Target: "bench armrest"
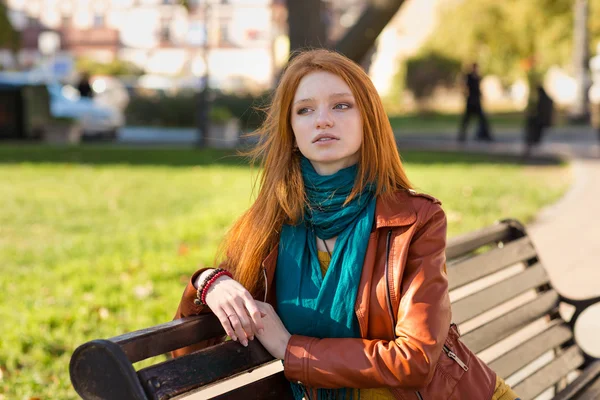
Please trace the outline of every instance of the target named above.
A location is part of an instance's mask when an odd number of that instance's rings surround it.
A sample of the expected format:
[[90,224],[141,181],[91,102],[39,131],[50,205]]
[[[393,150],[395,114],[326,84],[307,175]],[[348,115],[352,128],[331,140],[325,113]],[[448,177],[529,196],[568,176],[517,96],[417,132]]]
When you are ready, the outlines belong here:
[[224,336],[225,333],[220,323],[215,315],[211,313],[182,318],[148,328],[128,333],[110,339],[108,340],[120,346],[131,363],[143,360],[154,356],[159,355],[209,339],[220,336]]

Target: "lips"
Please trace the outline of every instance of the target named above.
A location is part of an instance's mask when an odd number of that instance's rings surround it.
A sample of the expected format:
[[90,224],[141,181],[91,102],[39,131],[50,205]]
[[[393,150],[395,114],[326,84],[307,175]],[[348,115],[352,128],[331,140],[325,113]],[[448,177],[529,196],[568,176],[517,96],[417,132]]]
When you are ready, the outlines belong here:
[[339,140],[340,139],[336,136],[331,134],[325,134],[320,134],[315,137],[312,143],[322,142],[326,142],[335,140]]

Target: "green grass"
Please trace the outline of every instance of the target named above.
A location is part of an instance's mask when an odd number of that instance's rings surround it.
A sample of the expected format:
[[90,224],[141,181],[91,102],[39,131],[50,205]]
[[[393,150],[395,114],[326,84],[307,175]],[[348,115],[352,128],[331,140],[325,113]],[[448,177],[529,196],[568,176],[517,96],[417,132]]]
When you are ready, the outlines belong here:
[[[76,148],[24,147],[0,147],[0,192],[3,196],[0,211],[0,367],[0,399],[76,399],[68,375],[69,357],[79,344],[92,339],[109,337],[171,320],[187,278],[198,267],[211,264],[215,249],[227,226],[250,204],[252,172],[244,162],[224,152],[187,149],[136,149],[90,146]],[[507,159],[452,154],[407,152],[403,155],[408,173],[417,188],[431,193],[442,200],[449,219],[449,236],[472,230],[509,216],[528,222],[540,208],[557,200],[568,186],[569,174],[565,165],[522,165]]]

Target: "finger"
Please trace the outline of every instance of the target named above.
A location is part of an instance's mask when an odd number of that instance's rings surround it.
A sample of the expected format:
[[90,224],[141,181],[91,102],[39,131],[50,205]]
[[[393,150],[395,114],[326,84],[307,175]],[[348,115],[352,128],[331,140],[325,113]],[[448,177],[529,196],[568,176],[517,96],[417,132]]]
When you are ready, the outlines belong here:
[[246,298],[245,301],[245,307],[251,319],[256,330],[255,333],[263,333],[260,331],[264,330],[264,325],[262,319],[266,314],[262,314],[253,298],[248,294],[250,297],[250,299]]
[[247,337],[246,333],[243,328],[238,315],[231,305],[227,304],[223,306],[223,308],[230,323],[239,341],[245,346],[247,346]]
[[243,299],[237,299],[232,305],[246,335],[252,341],[254,337],[254,331],[252,325],[251,320],[244,305]]
[[231,337],[232,340],[237,341],[237,337],[235,334],[229,319],[226,314],[226,313],[223,309],[219,308],[214,308],[216,309],[212,311],[219,320],[224,329],[227,336]]

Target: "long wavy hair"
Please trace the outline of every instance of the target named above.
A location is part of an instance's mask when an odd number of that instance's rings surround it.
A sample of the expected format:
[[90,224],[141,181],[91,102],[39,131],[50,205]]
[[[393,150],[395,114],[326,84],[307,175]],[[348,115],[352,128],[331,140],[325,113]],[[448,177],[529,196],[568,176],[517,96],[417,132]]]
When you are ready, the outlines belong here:
[[254,133],[259,139],[258,145],[245,154],[251,157],[253,165],[260,165],[262,172],[255,183],[259,184],[256,200],[244,214],[233,224],[221,245],[219,256],[225,259],[228,267],[234,274],[235,278],[254,295],[264,288],[260,273],[261,263],[277,244],[283,223],[295,224],[301,221],[306,203],[303,180],[301,175],[299,151],[294,148],[294,135],[291,125],[292,105],[296,90],[302,78],[313,71],[325,71],[341,77],[351,90],[361,114],[363,125],[363,135],[358,164],[358,171],[353,191],[348,197],[347,202],[360,193],[368,183],[374,183],[377,197],[391,198],[396,190],[412,188],[402,165],[395,141],[392,129],[379,96],[369,77],[361,67],[341,54],[329,50],[320,49],[299,52],[288,65],[272,98],[271,105],[265,109],[266,119],[262,126]]

